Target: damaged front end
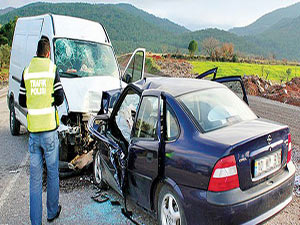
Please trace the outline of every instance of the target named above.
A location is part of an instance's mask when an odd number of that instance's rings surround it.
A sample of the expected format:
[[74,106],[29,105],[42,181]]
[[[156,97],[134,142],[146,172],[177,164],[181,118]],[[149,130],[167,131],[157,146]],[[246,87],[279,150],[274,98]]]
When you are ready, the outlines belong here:
[[67,116],[62,116],[61,121],[62,123],[59,130],[60,150],[59,156],[60,160],[60,164],[59,165],[60,169],[60,173],[63,177],[63,174],[68,175],[73,171],[77,171],[82,169],[86,166],[93,162],[93,153],[95,148],[94,141],[89,135],[87,125],[90,114],[76,113],[70,112]]
[[[84,113],[71,112],[61,115],[61,123],[59,129],[60,151],[59,155],[60,163],[59,161],[60,175],[61,177],[68,176],[80,171],[82,169],[89,165],[93,162],[93,157],[96,150],[96,146],[95,141],[91,136],[88,129],[88,122],[91,117],[96,115],[96,113]],[[116,101],[119,97],[121,89],[113,89],[115,90],[105,91],[102,94],[101,105],[100,110],[97,114],[104,114],[102,113],[110,114],[113,106]]]

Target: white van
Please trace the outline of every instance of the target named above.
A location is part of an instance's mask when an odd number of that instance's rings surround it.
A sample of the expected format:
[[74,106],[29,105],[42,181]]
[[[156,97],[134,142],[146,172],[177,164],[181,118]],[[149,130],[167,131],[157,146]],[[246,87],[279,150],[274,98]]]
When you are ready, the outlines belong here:
[[96,114],[100,108],[103,91],[124,88],[126,83],[133,82],[142,79],[144,74],[145,54],[145,49],[138,49],[133,53],[128,65],[125,69],[126,78],[122,75],[113,50],[112,44],[104,27],[99,23],[83,19],[58,15],[47,14],[39,16],[19,18],[16,23],[11,54],[9,76],[9,89],[7,97],[7,101],[10,112],[10,128],[12,135],[18,135],[20,130],[20,124],[27,126],[27,119],[26,121],[27,110],[19,105],[18,99],[20,83],[22,78],[22,74],[24,69],[36,54],[37,44],[41,37],[46,37],[50,40],[51,48],[51,59],[57,66],[65,93],[65,100],[62,106],[58,107],[58,112],[61,120],[59,129],[60,145],[60,160],[66,162],[73,162],[66,164],[72,167],[76,167],[76,162],[82,157],[87,157],[87,162],[80,162],[76,168],[80,168],[91,161],[93,145],[90,144],[90,140],[87,129],[87,123],[91,114]]

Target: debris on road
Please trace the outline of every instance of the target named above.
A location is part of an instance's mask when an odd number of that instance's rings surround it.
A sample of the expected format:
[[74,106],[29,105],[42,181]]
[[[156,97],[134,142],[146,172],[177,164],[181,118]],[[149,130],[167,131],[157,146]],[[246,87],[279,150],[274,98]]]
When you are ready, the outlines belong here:
[[11,174],[16,174],[20,172],[19,170],[12,170],[8,172]]
[[296,176],[295,181],[294,192],[297,197],[300,197],[300,175],[298,176]]

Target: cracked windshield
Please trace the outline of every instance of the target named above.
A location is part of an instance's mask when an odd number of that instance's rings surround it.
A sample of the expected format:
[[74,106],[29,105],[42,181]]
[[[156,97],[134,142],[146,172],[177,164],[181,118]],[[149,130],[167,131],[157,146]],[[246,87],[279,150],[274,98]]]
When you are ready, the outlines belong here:
[[57,39],[55,42],[55,61],[59,72],[61,77],[66,77],[70,78],[79,77],[102,76],[113,76],[117,78],[119,77],[118,69],[114,55],[111,47],[103,44],[83,41],[78,40],[62,39]]

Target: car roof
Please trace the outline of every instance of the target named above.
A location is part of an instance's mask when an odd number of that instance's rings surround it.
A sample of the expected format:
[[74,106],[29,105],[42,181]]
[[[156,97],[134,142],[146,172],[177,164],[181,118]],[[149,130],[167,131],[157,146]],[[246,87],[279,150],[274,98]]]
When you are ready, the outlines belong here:
[[218,88],[223,87],[225,86],[217,82],[207,80],[187,78],[179,78],[157,77],[149,77],[151,78],[146,78],[140,82],[135,83],[141,90],[154,89],[164,91],[169,93],[175,97],[188,93],[196,91],[198,91],[210,88]]

